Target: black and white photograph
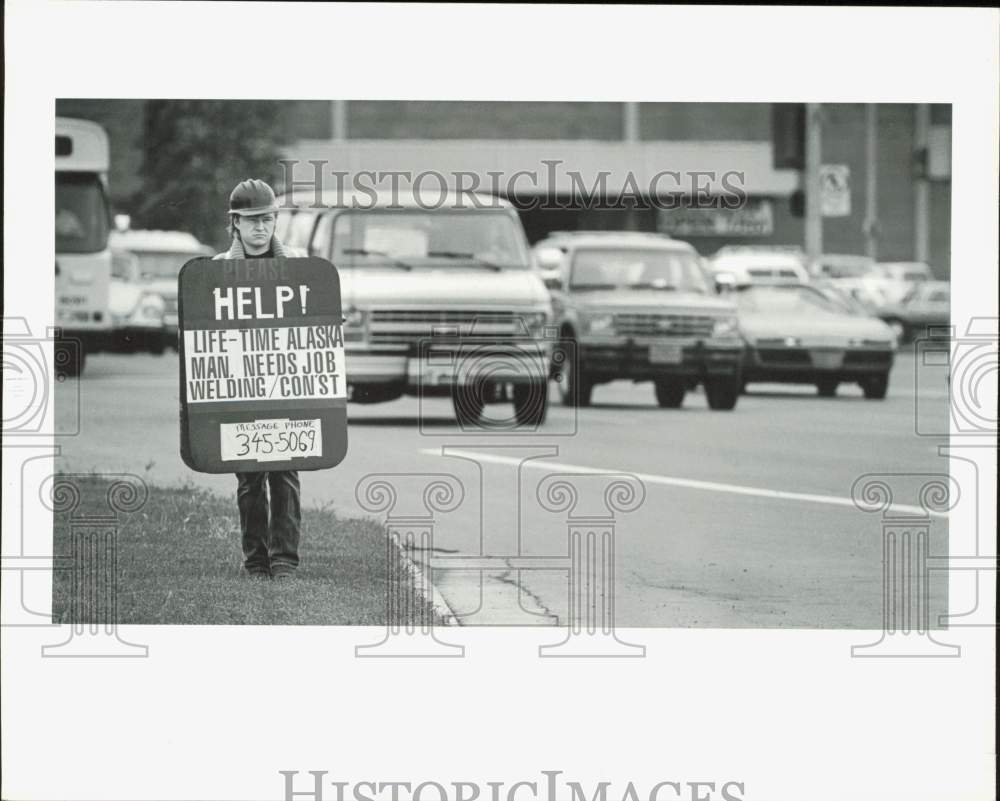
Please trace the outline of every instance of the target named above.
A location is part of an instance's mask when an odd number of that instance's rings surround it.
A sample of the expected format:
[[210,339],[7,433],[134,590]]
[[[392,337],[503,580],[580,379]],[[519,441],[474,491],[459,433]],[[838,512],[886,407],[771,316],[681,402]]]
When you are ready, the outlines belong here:
[[[998,47],[996,10],[735,7],[43,2],[59,30],[27,2],[8,2],[5,174],[3,666],[5,799],[545,800],[984,799],[993,797],[996,562]],[[609,731],[623,731],[620,752],[602,745]]]
[[[916,616],[923,632],[947,610],[948,574],[935,572],[911,599],[886,594],[878,513],[925,517],[899,570],[900,587],[926,568],[915,557],[948,550],[948,487],[935,446],[947,443],[949,372],[938,365],[916,365],[915,353],[939,352],[950,325],[951,105],[945,104],[441,102],[56,99],[56,307],[64,381],[55,386],[56,423],[81,429],[59,456],[63,476],[85,475],[77,515],[104,501],[118,475],[137,475],[146,500],[117,536],[117,620],[122,623],[408,623],[385,600],[386,548],[376,522],[414,514],[428,518],[389,558],[412,562],[437,590],[438,612],[459,624],[879,628],[885,613]],[[301,313],[298,278],[266,274],[249,264],[187,294],[188,319],[179,320],[179,296],[211,263],[286,257],[322,259],[340,280],[340,318],[296,329],[323,341],[288,341],[282,318]],[[321,458],[342,431],[314,419],[320,403],[346,405],[350,444],[335,470]],[[53,615],[72,622],[72,575],[54,583]],[[193,464],[178,451],[177,414],[184,405],[191,428],[180,435],[212,465]],[[72,514],[54,516],[56,549],[72,550]],[[604,528],[577,531],[574,518],[603,516]],[[273,590],[245,578],[295,579]],[[937,473],[940,481],[925,492],[919,480]],[[914,426],[918,407],[928,430]]]

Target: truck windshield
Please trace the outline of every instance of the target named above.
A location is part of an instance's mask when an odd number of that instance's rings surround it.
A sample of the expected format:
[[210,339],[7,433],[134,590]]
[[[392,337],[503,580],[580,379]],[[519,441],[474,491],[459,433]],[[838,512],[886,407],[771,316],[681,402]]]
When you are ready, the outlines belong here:
[[425,211],[421,210],[379,211],[357,210],[338,214],[333,231],[333,260],[337,267],[391,266],[403,263],[411,267],[456,267],[491,266],[498,268],[528,269],[530,265],[522,231],[508,213],[484,211]]
[[173,279],[178,277],[181,267],[193,258],[206,255],[199,252],[168,252],[132,251],[138,260],[139,270],[143,278],[149,279],[166,278]]
[[109,213],[102,182],[96,174],[81,172],[57,172],[55,178],[55,225],[56,253],[94,253],[106,249],[109,230]]
[[573,259],[569,286],[569,290],[606,289],[643,289],[706,293],[708,289],[695,254],[682,251],[673,251],[661,249],[614,249],[602,248],[577,250]]

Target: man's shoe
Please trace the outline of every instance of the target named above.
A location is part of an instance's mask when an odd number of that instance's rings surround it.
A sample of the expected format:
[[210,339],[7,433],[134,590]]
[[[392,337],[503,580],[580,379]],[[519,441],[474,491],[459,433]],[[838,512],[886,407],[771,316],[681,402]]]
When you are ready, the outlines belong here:
[[269,580],[271,576],[270,572],[265,569],[253,569],[249,570],[245,569],[241,572],[243,576],[250,579],[263,580]]
[[276,580],[285,580],[295,578],[295,567],[277,566],[272,569],[272,577]]

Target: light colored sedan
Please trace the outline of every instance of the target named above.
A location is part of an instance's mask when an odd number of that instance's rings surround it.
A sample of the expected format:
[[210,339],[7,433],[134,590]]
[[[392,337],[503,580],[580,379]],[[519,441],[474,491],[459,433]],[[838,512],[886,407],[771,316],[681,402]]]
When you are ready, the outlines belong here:
[[106,347],[110,351],[128,353],[146,351],[157,355],[163,353],[168,341],[165,331],[165,305],[163,297],[144,283],[141,278],[136,257],[127,251],[112,250],[112,274],[109,286],[109,310],[112,326]]
[[140,282],[149,292],[159,294],[164,306],[164,343],[173,349],[177,350],[178,315],[177,310],[178,276],[181,267],[190,260],[197,257],[210,257],[216,251],[201,243],[189,233],[178,231],[129,230],[113,232],[110,238],[113,246],[132,253],[137,261]]
[[747,345],[743,374],[744,382],[773,382],[814,384],[821,396],[832,397],[841,383],[857,382],[868,399],[884,399],[896,348],[896,339],[891,329],[880,320],[851,312],[810,285],[747,286],[732,294],[737,306],[740,331]]
[[878,316],[887,323],[895,333],[899,342],[903,343],[948,326],[950,322],[950,283],[941,281],[924,281],[914,285],[899,303],[887,305],[878,311]]

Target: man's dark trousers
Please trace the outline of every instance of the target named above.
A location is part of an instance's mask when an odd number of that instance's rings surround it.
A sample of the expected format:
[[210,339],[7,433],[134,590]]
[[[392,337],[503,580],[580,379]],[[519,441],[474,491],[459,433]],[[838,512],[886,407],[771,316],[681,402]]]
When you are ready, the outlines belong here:
[[[300,495],[300,483],[297,471],[235,473],[238,480],[237,497],[241,525],[244,568],[249,572],[270,572],[274,574],[293,571],[299,564],[298,552],[301,520]],[[265,484],[270,486],[270,499],[269,503]]]

